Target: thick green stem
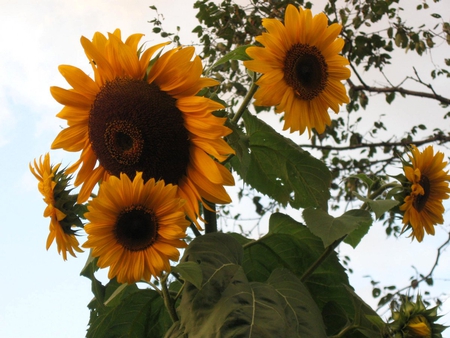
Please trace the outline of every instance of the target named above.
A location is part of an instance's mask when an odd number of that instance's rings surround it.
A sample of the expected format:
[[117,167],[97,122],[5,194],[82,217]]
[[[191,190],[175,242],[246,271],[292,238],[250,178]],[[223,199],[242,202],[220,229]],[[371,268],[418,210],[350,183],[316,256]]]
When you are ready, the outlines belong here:
[[217,220],[216,209],[215,204],[210,202],[204,201],[204,204],[208,204],[206,205],[212,210],[208,210],[204,205],[203,209],[204,211],[205,227],[205,233],[208,233],[217,232]]
[[231,121],[236,124],[237,124],[239,120],[247,108],[247,107],[256,91],[258,87],[255,83],[256,82],[253,82],[242,103],[235,115],[232,119]]
[[304,273],[300,278],[302,282],[305,282],[314,272],[328,257],[341,242],[345,239],[346,235],[341,238],[335,241],[329,246],[328,246],[322,254]]
[[175,302],[173,298],[170,295],[167,285],[167,279],[169,275],[170,274],[165,274],[161,280],[161,289],[164,301],[165,307],[166,307],[173,322],[177,322],[179,320],[175,307]]

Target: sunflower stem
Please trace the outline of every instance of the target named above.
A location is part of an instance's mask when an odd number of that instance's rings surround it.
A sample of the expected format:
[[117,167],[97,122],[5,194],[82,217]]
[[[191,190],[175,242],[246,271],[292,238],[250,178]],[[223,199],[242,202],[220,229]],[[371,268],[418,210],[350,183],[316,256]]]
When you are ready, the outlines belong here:
[[256,91],[258,87],[255,82],[254,80],[241,105],[235,115],[232,119],[231,121],[236,124],[237,124],[239,120],[242,116],[245,111],[246,111],[247,107]]
[[167,279],[169,275],[170,274],[167,274],[162,277],[161,282],[161,289],[163,296],[165,306],[167,309],[171,318],[174,323],[178,321],[179,320],[175,307],[175,302],[173,298],[170,295],[167,285]]
[[328,257],[341,242],[345,239],[347,235],[346,235],[341,238],[337,240],[335,240],[332,244],[328,246],[318,259],[306,270],[300,278],[301,282],[305,282],[314,272]]
[[211,210],[208,209],[204,207],[203,210],[204,210],[205,228],[205,233],[208,233],[217,232],[217,224],[216,209],[215,204],[210,202],[204,201],[204,202]]
[[200,232],[195,225],[196,224],[191,223],[190,226],[190,228],[193,232],[195,236],[196,237],[202,236],[201,235],[201,233]]

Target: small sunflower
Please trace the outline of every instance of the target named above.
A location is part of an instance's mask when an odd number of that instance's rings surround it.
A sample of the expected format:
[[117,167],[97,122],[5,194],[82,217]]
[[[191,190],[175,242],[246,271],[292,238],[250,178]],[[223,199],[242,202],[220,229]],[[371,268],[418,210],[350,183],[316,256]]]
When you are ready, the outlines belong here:
[[284,130],[290,128],[290,132],[298,131],[302,134],[307,128],[310,135],[312,127],[319,133],[324,132],[325,126],[331,123],[328,108],[333,109],[335,113],[339,113],[339,104],[350,102],[345,88],[341,81],[350,78],[350,70],[344,66],[349,64],[348,60],[338,54],[344,46],[344,40],[337,37],[343,27],[336,23],[328,26],[328,20],[325,14],[321,13],[313,17],[310,10],[288,5],[285,12],[284,25],[278,19],[263,19],[263,25],[268,31],[255,39],[265,47],[250,47],[245,51],[254,60],[244,61],[244,65],[249,69],[263,74],[256,83],[259,87],[255,95],[255,106],[274,106],[277,113],[285,112],[284,119]]
[[142,171],[134,175],[133,181],[124,173],[120,173],[120,178],[113,176],[101,184],[98,196],[89,203],[88,210],[85,216],[90,222],[84,228],[89,237],[82,247],[92,248],[92,255],[99,258],[97,263],[100,268],[110,267],[108,278],[117,277],[117,281],[121,283],[131,283],[138,282],[143,278],[149,282],[151,276],[158,277],[162,271],[170,270],[169,260],[176,261],[180,258],[178,248],[183,248],[188,245],[181,239],[186,236],[185,231],[189,223],[186,219],[182,207],[184,200],[177,198],[177,188],[171,184],[165,185],[163,180],[157,182],[152,178],[144,183]]
[[449,186],[450,176],[444,169],[448,162],[443,162],[444,154],[440,152],[434,153],[433,146],[428,146],[422,153],[413,145],[411,148],[412,156],[408,155],[412,164],[405,164],[403,168],[407,179],[411,184],[410,191],[404,200],[404,204],[400,206],[400,210],[404,212],[403,221],[405,227],[409,226],[413,229],[411,236],[421,242],[424,236],[424,229],[429,234],[435,235],[434,225],[443,223],[443,219],[444,207],[441,201],[449,198],[450,190]]
[[391,333],[390,337],[417,338],[442,338],[442,333],[447,327],[436,322],[442,317],[437,315],[438,306],[428,309],[426,307],[420,295],[417,298],[416,303],[408,298],[410,297],[400,296],[401,304],[392,310],[392,322],[388,323]]
[[65,65],[58,68],[73,89],[67,90],[57,87],[51,87],[52,96],[65,107],[57,116],[67,120],[68,128],[61,131],[52,144],[52,148],[62,148],[68,151],[81,152],[80,159],[67,170],[72,173],[82,165],[76,176],[75,186],[82,184],[78,202],[86,201],[97,182],[125,173],[132,179],[137,171],[143,172],[145,182],[151,178],[162,179],[167,183],[178,185],[178,196],[186,200],[185,211],[194,223],[199,213],[199,203],[204,199],[214,203],[230,203],[230,198],[222,185],[234,185],[232,174],[218,161],[223,161],[235,151],[222,139],[232,131],[223,125],[226,119],[215,116],[211,113],[224,107],[211,99],[195,95],[203,88],[218,85],[216,80],[201,77],[202,65],[198,56],[193,57],[194,47],[176,48],[165,53],[151,62],[152,55],[167,43],[158,44],[143,51],[136,48],[143,34],[133,34],[122,43],[120,29],[106,37],[97,31],[91,41],[82,36],[81,43],[93,68],[94,80],[77,68]]
[[58,253],[62,254],[64,260],[67,260],[67,251],[74,257],[76,256],[74,251],[83,252],[79,247],[79,243],[75,236],[75,231],[72,230],[72,225],[66,222],[69,218],[66,214],[58,208],[56,206],[55,194],[64,190],[57,186],[58,182],[57,177],[62,177],[59,171],[60,163],[53,167],[50,163],[50,157],[48,153],[43,158],[41,156],[38,163],[35,159],[34,162],[34,168],[30,163],[29,167],[31,172],[39,180],[38,187],[40,193],[44,196],[43,200],[47,205],[44,211],[44,217],[51,217],[49,228],[50,232],[47,239],[46,247],[47,251],[55,239],[56,239]]

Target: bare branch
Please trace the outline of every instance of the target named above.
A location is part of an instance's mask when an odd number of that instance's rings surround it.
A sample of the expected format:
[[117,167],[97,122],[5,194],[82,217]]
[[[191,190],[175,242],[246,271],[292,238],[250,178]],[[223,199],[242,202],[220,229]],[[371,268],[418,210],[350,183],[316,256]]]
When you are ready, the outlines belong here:
[[430,86],[423,83],[421,83],[425,85],[433,91],[433,93],[429,93],[405,89],[402,87],[376,87],[365,85],[356,85],[349,79],[347,81],[351,89],[355,91],[363,91],[379,93],[393,93],[391,92],[399,93],[405,95],[415,96],[420,97],[433,99],[438,101],[443,104],[450,105],[450,99],[437,94],[434,91]]
[[362,143],[346,146],[339,147],[335,146],[329,146],[315,145],[309,144],[299,145],[300,147],[305,148],[311,148],[321,150],[339,150],[337,151],[346,150],[352,150],[360,148],[384,147],[405,146],[412,144],[419,146],[426,144],[435,142],[439,142],[440,144],[450,142],[450,136],[446,136],[442,134],[435,134],[434,136],[427,139],[418,141],[406,140],[398,142],[389,142],[367,143]]

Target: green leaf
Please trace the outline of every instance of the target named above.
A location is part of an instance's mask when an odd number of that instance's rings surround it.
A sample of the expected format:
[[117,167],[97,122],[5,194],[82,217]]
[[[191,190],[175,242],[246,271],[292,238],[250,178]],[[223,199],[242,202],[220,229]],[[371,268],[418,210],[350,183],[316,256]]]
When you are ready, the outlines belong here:
[[372,224],[372,219],[370,213],[364,210],[357,209],[355,210],[351,210],[336,218],[330,215],[326,212],[320,209],[309,208],[304,210],[303,217],[308,227],[312,233],[322,239],[325,247],[327,247],[335,241],[352,232],[361,226]]
[[392,93],[387,93],[385,94],[386,100],[387,103],[390,104],[394,101],[395,97],[395,92],[390,92]]
[[239,264],[242,260],[243,248],[232,236],[220,233],[212,233],[195,239],[185,251],[182,261],[198,261],[203,273],[203,283],[199,289],[187,282],[183,292],[181,301],[177,310],[180,317],[180,322],[173,325],[167,337],[183,337],[183,334],[190,337],[326,337],[325,330],[320,311],[306,288],[295,275],[284,269],[280,269],[273,271],[266,282],[249,282],[244,270]]
[[399,201],[394,200],[390,199],[382,199],[372,200],[364,197],[358,194],[355,194],[358,198],[359,199],[367,204],[375,214],[376,218],[380,218],[383,214],[393,208],[399,204]]
[[365,223],[350,233],[344,240],[345,243],[350,245],[354,248],[356,248],[359,243],[360,243],[362,239],[368,232],[372,224],[373,223]]
[[307,289],[296,276],[286,269],[277,269],[272,273],[267,282],[274,287],[276,291],[282,298],[282,302],[287,318],[294,326],[295,330],[294,330],[298,337],[315,337],[326,336],[325,330],[325,326],[322,320],[321,314],[317,305]]
[[239,167],[243,176],[247,176],[247,171],[251,161],[251,157],[249,153],[249,137],[245,134],[233,123],[227,121],[225,125],[233,131],[230,135],[227,136],[227,141],[231,147],[235,150],[235,155],[236,159],[232,158],[232,163],[239,164]]
[[331,180],[331,175],[325,164],[302,149],[291,140],[282,136],[264,122],[248,113],[243,116],[249,140],[249,145],[246,156],[249,156],[250,160],[248,164],[240,162],[236,156],[232,158],[231,163],[233,167],[243,179],[247,183],[260,192],[266,194],[284,206],[288,204],[295,208],[318,206],[325,210],[327,209],[327,202],[330,196],[329,187]]
[[347,178],[356,178],[364,182],[367,186],[370,189],[372,186],[376,181],[373,180],[366,175],[364,174],[354,174],[356,175],[351,175]]
[[[257,240],[247,243],[244,248],[244,260],[242,264],[250,281],[265,281],[276,268],[286,268],[300,278],[317,259],[322,255],[325,250],[321,239],[312,234],[308,228],[286,215],[279,213],[274,213],[270,217],[268,234]],[[335,253],[333,251],[327,258],[304,283],[320,309],[329,301],[334,301],[341,305],[351,315],[352,311],[352,304],[343,291],[343,285],[348,285],[348,278]]]
[[183,280],[192,283],[196,288],[200,288],[201,287],[202,279],[202,271],[199,264],[197,262],[193,262],[189,261],[191,262],[182,262],[180,263],[176,266],[172,267],[172,271],[180,274]]
[[371,338],[375,338],[384,337],[383,333],[386,329],[386,325],[377,313],[354,292],[351,288],[346,286],[345,289],[349,298],[351,298],[354,308],[355,312],[355,316],[352,322],[352,326],[354,326],[356,331],[362,333],[366,337]]
[[349,320],[347,315],[343,308],[340,305],[333,301],[329,301],[331,302],[327,302],[322,310],[322,316],[325,322],[328,336],[337,335],[343,328],[349,324]]
[[103,304],[105,296],[105,288],[100,281],[97,280],[94,274],[98,269],[97,262],[98,258],[94,257],[90,254],[87,261],[80,274],[81,275],[91,280],[91,289],[97,301],[101,304]]
[[148,289],[135,292],[122,299],[122,300],[117,306],[109,308],[109,310],[97,318],[90,326],[87,332],[87,338],[122,338],[163,337],[172,324],[171,320],[165,309],[164,303],[159,293],[153,290]]
[[247,48],[253,46],[251,45],[242,45],[244,46],[240,46],[235,49],[231,51],[214,63],[210,70],[211,70],[231,60],[241,60],[239,61],[251,60],[251,58],[247,55],[246,50]]

